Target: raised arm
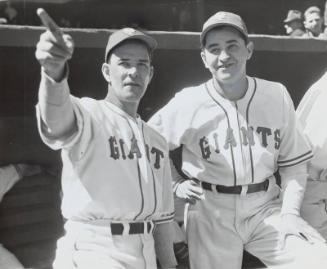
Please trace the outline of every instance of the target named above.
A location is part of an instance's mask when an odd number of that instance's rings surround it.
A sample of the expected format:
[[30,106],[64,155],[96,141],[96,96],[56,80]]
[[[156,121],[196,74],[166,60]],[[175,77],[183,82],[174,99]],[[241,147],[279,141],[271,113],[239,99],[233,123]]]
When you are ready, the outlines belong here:
[[72,57],[74,49],[74,44],[71,36],[64,34],[45,10],[40,8],[36,11],[47,31],[41,35],[36,50],[35,55],[41,66],[41,80],[39,90],[39,100],[38,107],[41,119],[41,123],[42,129],[46,136],[50,137],[53,139],[60,139],[71,136],[77,129],[75,117],[72,104],[69,96],[70,94],[67,79],[67,61]]

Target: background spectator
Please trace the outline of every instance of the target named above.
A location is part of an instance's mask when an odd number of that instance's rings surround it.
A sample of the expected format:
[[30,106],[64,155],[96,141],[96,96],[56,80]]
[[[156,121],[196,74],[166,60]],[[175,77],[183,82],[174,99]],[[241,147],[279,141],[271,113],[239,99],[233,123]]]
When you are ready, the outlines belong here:
[[298,10],[289,10],[286,19],[282,22],[284,22],[284,27],[287,35],[292,36],[301,36],[304,34],[302,22],[302,13]]
[[[40,173],[42,171],[40,167],[36,165],[17,164],[15,165],[11,165],[0,167],[0,202],[4,195],[11,189],[14,184],[25,176],[29,176]],[[20,269],[24,268],[23,266],[14,255],[10,252],[0,243],[0,268],[6,268],[10,269],[11,268]]]
[[306,32],[303,37],[321,37],[323,36],[322,32],[323,32],[322,26],[323,28],[323,19],[321,15],[321,11],[319,7],[315,6],[310,6],[304,13],[304,25]]

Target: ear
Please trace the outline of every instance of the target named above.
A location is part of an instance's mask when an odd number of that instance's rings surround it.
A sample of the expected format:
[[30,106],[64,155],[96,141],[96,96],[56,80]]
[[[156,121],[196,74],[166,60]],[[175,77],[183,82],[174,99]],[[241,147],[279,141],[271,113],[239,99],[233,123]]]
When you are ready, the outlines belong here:
[[110,68],[108,63],[103,63],[102,68],[102,73],[105,79],[109,84],[110,82]]
[[201,58],[206,68],[209,68],[207,64],[206,58],[204,50],[201,50],[201,54],[200,52]]
[[247,45],[247,49],[248,53],[247,60],[249,60],[252,56],[254,49],[254,45],[252,41],[249,41]]
[[150,68],[149,81],[150,82],[152,80],[154,72],[154,68],[151,64]]

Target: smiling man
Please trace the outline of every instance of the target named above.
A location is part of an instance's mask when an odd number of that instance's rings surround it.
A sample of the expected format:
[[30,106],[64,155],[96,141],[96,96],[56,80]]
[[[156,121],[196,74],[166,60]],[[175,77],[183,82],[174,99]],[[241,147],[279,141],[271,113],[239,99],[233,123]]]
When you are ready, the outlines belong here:
[[72,38],[62,32],[42,8],[37,12],[47,29],[41,36],[37,45],[36,56],[41,65],[41,77],[37,115],[40,133],[44,142],[53,149],[61,149],[63,162],[62,183],[63,193],[62,212],[67,221],[65,225],[66,235],[58,241],[54,268],[62,269],[70,268],[156,269],[156,253],[163,268],[175,268],[176,263],[173,251],[173,242],[170,238],[170,224],[174,216],[171,179],[167,143],[163,137],[141,120],[137,113],[138,105],[148,86],[153,74],[153,68],[151,64],[152,53],[157,44],[153,38],[132,28],[125,28],[117,31],[110,35],[105,52],[105,61],[102,67],[102,73],[108,84],[108,96],[103,100],[96,100],[89,98],[78,98],[71,95],[67,81],[67,61],[73,56],[74,46]]
[[[227,12],[218,12],[204,23],[200,39],[202,48],[201,57],[205,66],[212,75],[211,79],[200,85],[182,90],[164,107],[151,118],[150,124],[166,137],[171,151],[182,146],[182,170],[184,177],[174,178],[174,190],[176,195],[188,202],[186,228],[191,268],[222,269],[240,269],[242,264],[242,255],[244,249],[256,256],[267,266],[277,268],[327,268],[327,248],[323,238],[299,216],[299,212],[307,177],[306,162],[312,158],[312,151],[303,136],[297,121],[292,101],[286,89],[282,84],[248,76],[246,72],[246,66],[253,53],[254,45],[249,39],[247,29],[240,16]],[[274,174],[278,169],[281,176],[281,188],[277,185]]]

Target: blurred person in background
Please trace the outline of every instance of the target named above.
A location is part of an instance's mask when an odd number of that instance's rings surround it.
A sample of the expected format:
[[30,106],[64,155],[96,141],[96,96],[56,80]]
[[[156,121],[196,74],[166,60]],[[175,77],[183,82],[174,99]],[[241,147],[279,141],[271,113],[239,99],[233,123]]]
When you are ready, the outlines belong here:
[[323,19],[321,15],[321,11],[319,7],[315,6],[310,6],[304,13],[304,21],[305,33],[302,37],[323,37]]
[[[9,165],[0,167],[0,203],[4,195],[20,180],[24,177],[34,175],[42,172],[41,167],[37,165],[19,164],[15,164],[13,165]],[[14,255],[9,251],[0,243],[0,269],[20,269],[24,267]]]
[[291,36],[292,37],[297,36],[301,36],[305,33],[303,30],[302,17],[302,13],[298,10],[289,10],[287,14],[287,16],[283,22],[284,22],[284,27],[287,35]]

